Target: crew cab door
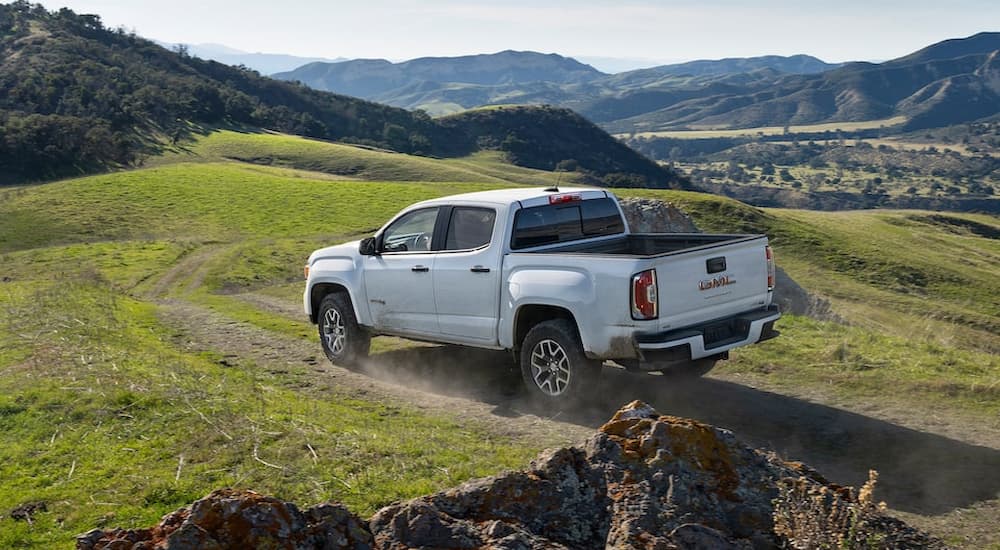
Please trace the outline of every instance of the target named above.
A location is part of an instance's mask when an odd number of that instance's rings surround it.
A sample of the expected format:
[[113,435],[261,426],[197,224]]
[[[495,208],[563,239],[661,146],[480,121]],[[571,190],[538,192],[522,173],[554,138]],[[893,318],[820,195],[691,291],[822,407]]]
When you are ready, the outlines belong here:
[[377,239],[377,255],[364,257],[364,281],[369,301],[368,305],[374,327],[385,332],[424,335],[434,335],[439,333],[434,298],[433,273],[436,255],[431,246],[439,211],[438,206],[407,212],[389,225]]
[[501,232],[495,209],[477,206],[454,206],[442,217],[447,219],[445,235],[434,263],[434,293],[440,332],[450,339],[472,344],[495,344],[497,340],[497,320],[499,309],[501,244],[498,236]]

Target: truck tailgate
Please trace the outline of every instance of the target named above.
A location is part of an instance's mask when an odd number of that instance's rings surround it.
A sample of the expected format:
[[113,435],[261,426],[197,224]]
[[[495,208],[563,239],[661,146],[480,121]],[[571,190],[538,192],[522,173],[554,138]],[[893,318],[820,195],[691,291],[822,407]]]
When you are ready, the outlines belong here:
[[657,286],[659,301],[659,330],[664,331],[680,327],[708,322],[764,306],[768,300],[767,265],[765,259],[767,238],[762,237],[754,239],[719,244],[683,252],[650,258],[657,273]]

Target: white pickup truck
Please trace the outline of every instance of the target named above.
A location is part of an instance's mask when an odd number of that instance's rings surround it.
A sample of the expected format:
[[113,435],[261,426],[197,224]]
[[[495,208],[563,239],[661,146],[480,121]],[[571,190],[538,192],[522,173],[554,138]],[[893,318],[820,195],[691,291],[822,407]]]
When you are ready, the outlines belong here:
[[732,349],[778,336],[772,325],[781,315],[772,302],[775,263],[765,235],[631,234],[615,196],[604,190],[519,188],[457,195],[418,203],[403,210],[370,238],[313,251],[306,266],[305,311],[317,326],[322,347],[332,362],[348,366],[366,357],[372,335],[392,335],[418,340],[511,351],[530,393],[543,401],[556,402],[580,396],[595,386],[603,363],[610,360],[630,370],[703,374]]

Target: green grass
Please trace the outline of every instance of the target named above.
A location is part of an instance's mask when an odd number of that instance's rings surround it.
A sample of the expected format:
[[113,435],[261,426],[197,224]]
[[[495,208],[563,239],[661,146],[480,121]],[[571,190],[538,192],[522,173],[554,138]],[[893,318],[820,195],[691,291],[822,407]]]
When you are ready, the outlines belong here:
[[[1000,282],[996,278],[996,266],[1000,264],[1000,240],[982,237],[967,230],[964,224],[973,223],[1000,232],[1000,220],[987,216],[960,214],[939,214],[936,219],[945,220],[944,224],[926,223],[926,213],[910,211],[894,212],[846,212],[828,213],[782,210],[773,212],[781,223],[774,240],[804,272],[806,265],[836,274],[826,283],[819,276],[810,281],[811,288],[840,297],[866,300],[876,296],[892,297],[899,309],[909,312],[934,310],[943,317],[996,334],[1000,332],[1000,304],[993,297],[1000,296]],[[844,289],[844,282],[860,283],[871,290],[860,297],[855,294],[861,290],[853,286]]]
[[472,184],[436,184],[333,181],[283,174],[281,169],[226,163],[184,163],[70,180],[0,193],[0,253],[63,243],[120,240],[160,239],[233,240],[248,236],[271,237],[299,237],[305,235],[331,235],[373,230],[404,206],[431,197],[483,188]]
[[874,403],[912,408],[915,399],[924,405],[962,414],[970,419],[1000,415],[1000,362],[994,354],[938,343],[933,340],[893,335],[859,326],[851,326],[787,315],[777,323],[781,336],[765,345],[753,346],[733,352],[731,360],[720,364],[719,373],[746,373],[767,381],[769,386],[791,393],[822,388],[824,394],[847,403]]
[[49,512],[38,514],[33,525],[0,518],[0,548],[70,547],[73,536],[99,525],[138,527],[155,523],[164,514],[221,486],[249,488],[305,503],[339,499],[364,515],[394,500],[416,496],[502,469],[522,466],[538,449],[490,435],[484,427],[429,415],[404,406],[360,400],[306,370],[268,371],[251,363],[224,367],[214,354],[183,353],[173,342],[174,335],[157,322],[155,306],[122,296],[98,277],[78,277],[51,283],[6,283],[0,297],[5,320],[0,341],[0,509],[8,510],[26,502],[45,501]]
[[148,281],[153,274],[168,269],[191,247],[190,243],[139,240],[124,242],[103,242],[50,246],[0,255],[0,265],[5,276],[16,281],[54,279],[97,273],[120,291],[130,291]]
[[313,172],[312,177],[322,173],[343,178],[373,181],[454,182],[478,182],[496,184],[512,184],[550,185],[561,176],[549,172],[516,166],[503,161],[501,153],[486,151],[459,158],[443,159],[414,156],[365,147],[314,140],[295,136],[271,133],[244,133],[228,130],[211,132],[177,148],[176,152],[149,160],[153,164],[173,163],[180,161],[217,161],[226,159]]
[[168,298],[188,300],[280,334],[303,338],[315,331],[307,322],[264,311],[227,294],[301,281],[301,267],[309,250],[374,229],[401,208],[419,199],[482,188],[476,185],[335,181],[274,168],[208,162],[175,164],[6,191],[0,207],[0,264],[7,281],[0,285],[0,476],[0,511],[28,502],[46,501],[49,511],[36,516],[34,525],[0,518],[0,547],[70,547],[74,535],[100,525],[134,527],[155,523],[163,514],[224,485],[251,488],[305,503],[339,499],[364,515],[393,500],[412,497],[503,469],[523,466],[539,449],[492,435],[488,428],[394,405],[356,399],[310,371],[269,372],[253,363],[226,368],[215,354],[185,352],[179,339],[156,319],[157,306],[143,298],[171,268],[209,249],[212,253],[166,288]]

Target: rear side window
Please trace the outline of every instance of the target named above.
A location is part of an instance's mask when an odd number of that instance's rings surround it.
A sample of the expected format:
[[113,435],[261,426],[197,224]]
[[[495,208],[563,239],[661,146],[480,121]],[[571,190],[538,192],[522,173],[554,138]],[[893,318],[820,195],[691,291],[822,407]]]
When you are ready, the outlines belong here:
[[624,231],[624,224],[619,210],[614,200],[607,198],[595,200],[588,200],[581,203],[582,219],[582,230],[584,235],[588,237],[592,236],[616,234]]
[[454,207],[452,212],[445,243],[445,250],[466,250],[479,248],[488,245],[491,241],[496,215],[495,211],[487,208],[467,207]]
[[602,198],[573,203],[537,206],[519,210],[515,216],[511,248],[517,249],[569,241],[598,236],[618,234],[624,232],[624,225],[617,207],[612,198]]

